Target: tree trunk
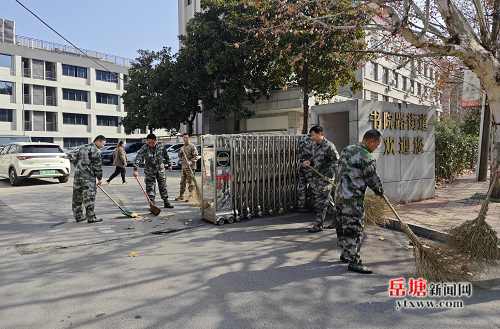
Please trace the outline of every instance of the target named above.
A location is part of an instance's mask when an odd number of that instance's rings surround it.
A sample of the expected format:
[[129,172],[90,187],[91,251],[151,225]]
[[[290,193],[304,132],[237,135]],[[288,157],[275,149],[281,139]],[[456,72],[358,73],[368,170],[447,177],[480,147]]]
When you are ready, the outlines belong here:
[[[491,158],[490,177],[490,181],[492,182],[496,171],[499,167],[500,159],[500,101],[496,100],[489,100],[490,109],[491,113],[492,129],[492,135],[493,137],[491,145]],[[491,197],[494,198],[500,199],[500,184],[497,183],[493,190]]]
[[306,61],[303,65],[303,125],[302,134],[308,134],[309,130],[308,124],[309,114],[309,107],[308,103],[309,97],[309,91],[308,70],[308,62]]

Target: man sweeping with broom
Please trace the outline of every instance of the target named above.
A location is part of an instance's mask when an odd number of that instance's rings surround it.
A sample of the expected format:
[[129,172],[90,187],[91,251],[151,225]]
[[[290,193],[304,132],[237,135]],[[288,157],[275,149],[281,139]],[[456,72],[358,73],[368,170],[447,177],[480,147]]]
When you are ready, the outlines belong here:
[[369,187],[374,191],[376,195],[383,197],[384,192],[381,180],[376,171],[376,161],[372,154],[378,147],[382,141],[382,137],[379,131],[375,130],[370,130],[365,133],[362,141],[354,145],[349,146],[344,149],[341,154],[338,163],[338,180],[335,195],[335,204],[336,212],[335,221],[338,244],[342,249],[340,259],[343,262],[349,262],[348,269],[357,272],[365,274],[371,274],[372,270],[363,265],[359,253],[361,245],[364,225],[363,220],[365,214],[364,203],[366,188]]
[[180,192],[179,197],[175,198],[176,201],[184,200],[184,195],[186,187],[186,182],[188,185],[188,190],[190,194],[186,201],[190,202],[194,200],[194,195],[193,191],[194,189],[193,174],[196,169],[196,162],[198,158],[198,152],[196,146],[190,143],[189,135],[185,133],[183,136],[183,140],[184,144],[181,148],[179,152],[179,158],[183,159],[182,166],[182,174],[180,184]]
[[168,200],[168,195],[166,181],[165,167],[164,160],[167,165],[169,171],[172,172],[171,161],[167,151],[163,143],[157,143],[156,135],[150,133],[147,137],[147,143],[139,151],[133,163],[134,169],[133,175],[136,179],[138,177],[138,173],[137,169],[144,158],[145,165],[144,170],[145,177],[146,191],[151,203],[155,204],[156,188],[156,182],[157,180],[161,197],[164,202],[164,208],[174,208]]

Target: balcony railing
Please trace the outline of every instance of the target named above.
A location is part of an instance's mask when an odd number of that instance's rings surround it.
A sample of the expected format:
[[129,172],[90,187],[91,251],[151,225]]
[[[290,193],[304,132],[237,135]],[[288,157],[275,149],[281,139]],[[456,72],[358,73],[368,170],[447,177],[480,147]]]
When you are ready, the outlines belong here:
[[25,68],[23,71],[23,77],[30,78],[31,76],[31,69],[29,68]]
[[31,104],[31,95],[29,94],[25,94],[23,95],[24,97],[24,104]]
[[56,72],[54,71],[46,71],[45,74],[45,79],[47,80],[56,81]]
[[49,106],[57,106],[56,97],[50,96],[46,96],[46,105]]
[[53,131],[51,132],[57,131],[57,127],[55,122],[46,122],[46,131]]
[[74,47],[55,43],[36,39],[22,36],[9,34],[2,32],[0,34],[0,42],[10,43],[14,43],[19,46],[23,46],[34,49],[38,49],[48,51],[74,56],[83,57],[87,56],[105,62],[121,66],[130,67],[132,60],[122,57],[103,53],[80,48],[81,52]]

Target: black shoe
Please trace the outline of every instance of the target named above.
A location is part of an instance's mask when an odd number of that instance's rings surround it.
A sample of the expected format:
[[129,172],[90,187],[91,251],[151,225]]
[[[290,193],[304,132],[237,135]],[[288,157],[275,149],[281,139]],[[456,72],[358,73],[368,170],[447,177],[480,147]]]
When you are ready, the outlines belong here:
[[164,202],[164,208],[173,208],[175,207],[168,202]]
[[86,218],[82,217],[80,218],[75,218],[76,222],[78,223],[86,220]]
[[359,262],[350,262],[348,266],[348,270],[353,271],[364,274],[369,274],[373,273],[373,271],[362,264],[360,260]]
[[304,213],[308,212],[308,209],[304,208],[298,208],[297,211],[299,213]]
[[327,226],[326,225],[325,229],[335,229],[336,228],[334,224],[331,224]]
[[92,223],[101,222],[102,220],[102,218],[93,218],[95,219],[90,219],[89,218],[88,223]]
[[321,226],[313,226],[313,227],[308,229],[308,232],[311,233],[315,233],[323,231],[323,227]]
[[343,263],[347,263],[351,262],[350,258],[348,257],[343,256],[345,255],[340,255],[340,261],[345,262]]

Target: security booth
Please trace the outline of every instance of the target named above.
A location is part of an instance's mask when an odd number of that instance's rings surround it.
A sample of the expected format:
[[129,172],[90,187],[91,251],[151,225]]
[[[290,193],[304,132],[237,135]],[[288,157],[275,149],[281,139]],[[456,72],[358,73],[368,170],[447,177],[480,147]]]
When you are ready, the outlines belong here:
[[245,218],[250,219],[254,216],[258,216],[278,214],[294,209],[296,205],[298,148],[299,141],[304,136],[298,135],[204,135],[202,141],[202,218],[220,225]]

